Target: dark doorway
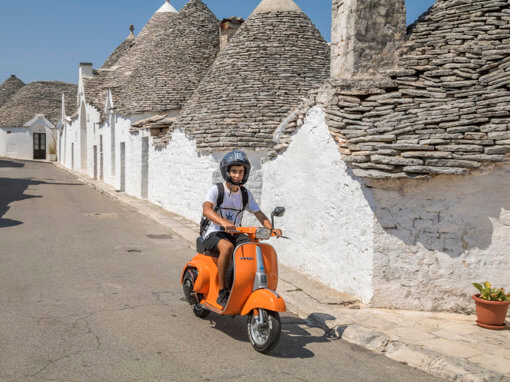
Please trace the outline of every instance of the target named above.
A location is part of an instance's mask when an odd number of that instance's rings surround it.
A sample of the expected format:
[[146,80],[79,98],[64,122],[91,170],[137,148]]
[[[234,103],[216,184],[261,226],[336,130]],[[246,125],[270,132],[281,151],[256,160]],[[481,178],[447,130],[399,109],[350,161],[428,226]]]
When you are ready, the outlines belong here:
[[121,168],[120,175],[120,191],[125,192],[126,190],[126,162],[125,164],[126,157],[126,153],[125,142],[121,142],[120,145],[120,164]]
[[149,174],[149,137],[142,137],[142,156],[141,160],[142,164],[141,183],[141,196],[144,200],[148,198]]
[[103,149],[103,137],[104,136],[100,135],[100,141],[99,154],[100,158],[99,173],[99,179],[102,180],[104,179],[103,160],[104,160]]
[[98,160],[97,145],[94,145],[93,148],[93,159],[94,179],[97,180],[98,176]]
[[34,149],[34,159],[46,159],[46,134],[44,133],[34,133],[33,135]]

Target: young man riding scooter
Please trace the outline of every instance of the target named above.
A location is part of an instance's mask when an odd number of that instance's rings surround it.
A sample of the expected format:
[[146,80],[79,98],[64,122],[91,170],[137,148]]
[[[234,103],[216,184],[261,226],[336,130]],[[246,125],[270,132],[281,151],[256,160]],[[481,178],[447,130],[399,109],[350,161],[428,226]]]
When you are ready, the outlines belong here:
[[[243,151],[235,150],[225,155],[220,164],[221,173],[225,183],[212,186],[207,193],[203,206],[203,216],[211,222],[203,234],[205,250],[219,252],[218,262],[219,292],[217,303],[224,308],[228,300],[229,292],[225,280],[226,272],[229,265],[235,248],[240,245],[249,241],[248,235],[242,234],[233,235],[228,232],[235,230],[235,226],[241,226],[244,209],[254,214],[259,221],[265,228],[273,229],[271,222],[259,207],[250,191],[243,186],[247,181],[250,173],[251,167],[248,157]],[[275,228],[274,233],[279,237],[283,234],[280,230]]]

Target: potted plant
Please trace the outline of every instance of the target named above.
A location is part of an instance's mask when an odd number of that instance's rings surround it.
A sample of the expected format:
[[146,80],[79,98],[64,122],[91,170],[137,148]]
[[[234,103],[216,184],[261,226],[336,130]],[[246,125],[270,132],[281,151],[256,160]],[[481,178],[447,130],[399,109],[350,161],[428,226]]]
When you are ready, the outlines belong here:
[[481,327],[496,330],[500,330],[505,328],[505,320],[509,304],[510,306],[510,294],[505,294],[504,288],[494,289],[488,281],[481,284],[477,283],[473,283],[473,286],[478,289],[481,293],[472,295],[472,298],[476,304],[477,324]]

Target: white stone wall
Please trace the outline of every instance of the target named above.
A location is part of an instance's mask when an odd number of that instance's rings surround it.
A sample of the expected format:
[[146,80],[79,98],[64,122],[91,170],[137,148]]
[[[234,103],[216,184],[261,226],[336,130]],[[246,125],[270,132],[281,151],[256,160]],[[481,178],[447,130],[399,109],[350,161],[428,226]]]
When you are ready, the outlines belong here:
[[[214,184],[223,181],[219,168],[219,163],[226,152],[219,152],[212,155],[198,155],[194,141],[187,138],[183,132],[177,130],[172,133],[172,139],[164,149],[155,149],[151,144],[149,155],[149,201],[198,223],[202,214],[202,203],[208,189]],[[248,152],[252,165],[252,170],[249,181],[246,186],[251,190],[256,200],[260,200],[262,179],[261,170],[261,155],[253,152]],[[250,218],[248,213],[244,221],[245,225],[253,223],[256,219]]]
[[0,156],[18,159],[33,159],[33,138],[31,129],[27,128],[0,128]]
[[[30,160],[34,159],[34,147],[33,136],[34,128],[22,127],[16,128],[0,128],[0,156],[9,157],[9,158]],[[56,132],[55,130],[44,126],[36,126],[37,132],[46,133],[46,158],[49,159],[49,147],[52,140],[52,136],[55,136]]]
[[[85,103],[85,107],[80,107],[80,112],[77,118],[73,119],[70,123],[67,124],[62,140],[65,152],[63,152],[59,161],[67,167],[82,172],[91,177],[94,175],[94,168],[93,145],[96,144],[97,133],[100,128],[99,122],[100,118],[99,112],[93,107]],[[82,168],[81,157],[81,130],[82,118],[87,126],[86,148],[87,152],[86,158],[87,162],[85,172]],[[74,169],[72,165],[73,159],[72,148],[74,143]]]
[[359,181],[351,176],[346,165],[342,160],[335,143],[332,139],[325,121],[325,115],[320,107],[315,107],[309,111],[303,125],[292,138],[289,148],[275,159],[263,165],[263,185],[262,206],[269,214],[276,205],[286,207],[285,217],[276,219],[275,225],[282,228],[284,233],[292,239],[272,241],[278,252],[280,261],[336,289],[359,296],[364,302],[369,302],[373,294],[373,259],[374,225],[373,214],[364,195],[365,190]]
[[378,306],[425,310],[441,310],[472,311],[473,305],[469,295],[477,293],[470,283],[488,281],[495,285],[510,288],[510,169],[509,164],[466,176],[442,176],[423,181],[413,180],[381,183],[374,188],[372,205],[376,220],[374,265],[375,271],[374,278],[375,292],[372,303]]

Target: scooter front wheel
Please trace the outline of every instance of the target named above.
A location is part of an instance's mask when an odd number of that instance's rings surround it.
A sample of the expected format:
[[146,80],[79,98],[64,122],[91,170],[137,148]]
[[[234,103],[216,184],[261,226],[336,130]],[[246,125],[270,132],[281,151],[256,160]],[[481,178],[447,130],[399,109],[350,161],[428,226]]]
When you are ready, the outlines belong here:
[[262,322],[260,319],[260,314],[254,314],[253,311],[249,314],[247,322],[248,335],[251,343],[255,350],[261,353],[268,354],[275,348],[279,341],[281,332],[281,321],[278,312],[270,311],[263,309],[258,309],[262,314]]

